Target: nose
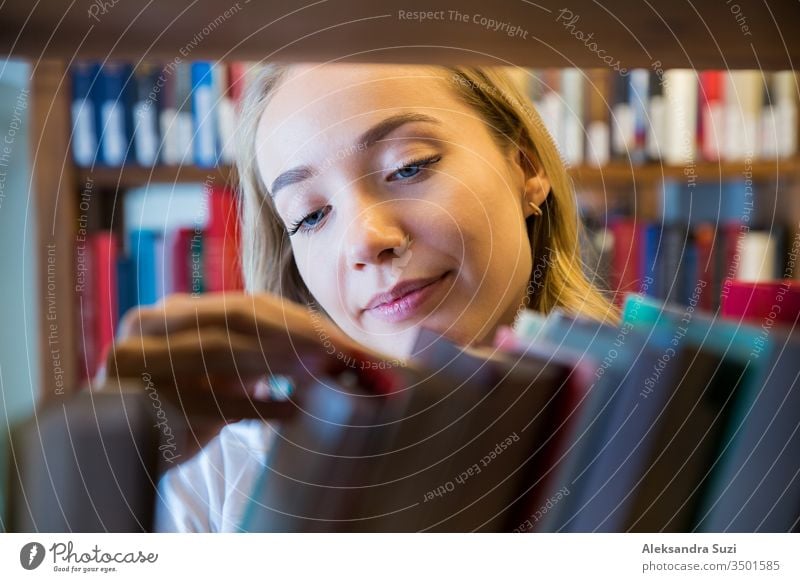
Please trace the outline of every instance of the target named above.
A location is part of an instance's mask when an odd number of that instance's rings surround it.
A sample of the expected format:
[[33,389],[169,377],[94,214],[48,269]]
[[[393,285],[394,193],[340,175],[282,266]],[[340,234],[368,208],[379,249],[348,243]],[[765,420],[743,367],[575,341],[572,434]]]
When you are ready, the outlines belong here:
[[397,218],[395,209],[396,205],[390,202],[371,200],[364,203],[357,209],[353,219],[350,223],[346,234],[345,241],[348,263],[350,267],[356,270],[362,270],[369,265],[379,265],[387,263],[403,254],[408,244],[408,237]]

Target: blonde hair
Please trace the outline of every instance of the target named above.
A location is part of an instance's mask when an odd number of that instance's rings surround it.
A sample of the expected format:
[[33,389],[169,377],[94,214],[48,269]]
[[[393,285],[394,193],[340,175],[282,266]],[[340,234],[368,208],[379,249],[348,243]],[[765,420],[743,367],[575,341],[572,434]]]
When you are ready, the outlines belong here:
[[[550,182],[551,190],[541,208],[543,216],[528,218],[528,234],[531,245],[533,266],[526,293],[526,306],[544,314],[558,307],[570,314],[612,324],[619,323],[619,311],[587,277],[587,268],[583,261],[581,245],[584,234],[571,181],[554,143],[538,114],[503,70],[485,67],[443,67],[457,95],[480,114],[502,147],[514,144],[527,155],[532,167],[541,166]],[[248,87],[240,115],[237,166],[242,198],[243,267],[247,289],[253,292],[266,291],[300,303],[316,305],[316,301],[301,278],[294,260],[289,239],[258,170],[256,159],[258,122],[271,97],[287,73],[287,66],[271,64],[265,67]]]

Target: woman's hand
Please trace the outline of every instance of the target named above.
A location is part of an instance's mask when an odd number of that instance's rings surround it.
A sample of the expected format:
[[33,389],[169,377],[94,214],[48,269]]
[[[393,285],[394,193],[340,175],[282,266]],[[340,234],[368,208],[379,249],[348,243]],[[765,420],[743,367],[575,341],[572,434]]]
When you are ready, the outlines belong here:
[[284,401],[263,399],[258,389],[269,375],[290,376],[297,392],[302,393],[303,385],[321,376],[330,376],[367,357],[366,350],[339,330],[320,312],[269,294],[251,295],[227,292],[222,294],[188,295],[172,295],[154,307],[134,309],[123,318],[118,338],[106,361],[106,378],[146,379],[160,395],[182,411],[189,425],[190,454],[182,455],[184,460],[211,439],[225,423],[244,418],[276,419],[289,417],[299,408],[294,399]]

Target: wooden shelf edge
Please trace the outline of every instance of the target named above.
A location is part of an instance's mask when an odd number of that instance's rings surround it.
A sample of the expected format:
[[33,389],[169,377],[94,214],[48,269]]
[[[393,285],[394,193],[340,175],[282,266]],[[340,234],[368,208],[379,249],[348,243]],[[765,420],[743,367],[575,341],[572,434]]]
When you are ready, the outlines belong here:
[[[748,164],[744,160],[737,162],[701,162],[679,166],[654,163],[634,165],[616,161],[600,168],[586,165],[575,166],[568,169],[570,176],[579,184],[627,183],[656,182],[666,179],[680,179],[688,181],[693,178],[698,181],[735,180],[774,180],[800,177],[800,158],[759,160]],[[236,184],[236,169],[230,166],[222,166],[214,168],[202,168],[188,165],[184,166],[165,166],[147,167],[135,166],[84,168],[77,168],[78,188],[83,187],[90,179],[96,187],[111,189],[129,188],[155,184],[199,183],[210,182],[219,185]]]

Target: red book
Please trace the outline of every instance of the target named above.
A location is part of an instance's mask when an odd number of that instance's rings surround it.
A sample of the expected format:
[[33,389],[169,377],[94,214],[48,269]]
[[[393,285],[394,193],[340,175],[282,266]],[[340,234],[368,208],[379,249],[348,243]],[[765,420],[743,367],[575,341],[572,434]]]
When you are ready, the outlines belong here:
[[231,100],[232,100],[237,111],[239,111],[246,86],[245,80],[251,68],[251,63],[243,61],[234,61],[228,64],[227,76],[228,78],[228,93]]
[[[179,229],[175,232],[170,234],[167,240],[170,247],[164,251],[170,253],[172,267],[170,275],[172,276],[172,290],[176,293],[189,293],[202,291],[202,271],[201,258],[202,232],[198,229],[185,227]],[[191,248],[194,241],[195,249]]]
[[209,215],[209,222],[203,234],[203,261],[205,290],[212,292],[243,289],[243,279],[241,271],[240,250],[240,238],[238,216],[238,207],[235,194],[226,188],[212,187],[207,192]]
[[615,293],[615,303],[620,306],[626,293],[640,293],[641,281],[641,270],[639,225],[635,219],[631,218],[615,220],[610,227],[614,240],[610,281]]
[[716,277],[716,264],[714,258],[714,246],[720,242],[716,240],[716,231],[712,223],[701,223],[695,228],[694,235],[695,244],[697,249],[697,271],[694,281],[707,281],[707,285],[702,289],[699,299],[699,304],[700,308],[706,311],[712,311],[714,308],[714,281]]
[[95,352],[98,356],[91,374],[95,374],[114,338],[116,329],[118,309],[117,300],[118,295],[117,278],[117,244],[116,237],[110,232],[94,232],[90,237],[92,252],[92,259],[95,265],[94,278],[96,309],[95,331],[97,342]]
[[700,73],[698,129],[698,140],[701,145],[703,158],[712,161],[720,160],[720,152],[721,146],[724,142],[724,102],[723,98],[724,76],[723,71],[705,71]]
[[722,316],[729,319],[746,320],[759,325],[768,324],[770,328],[773,323],[796,324],[800,313],[800,281],[788,279],[758,282],[750,281],[730,280],[726,281],[728,293],[722,297]]

